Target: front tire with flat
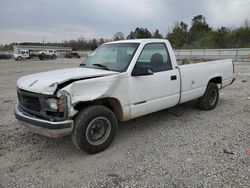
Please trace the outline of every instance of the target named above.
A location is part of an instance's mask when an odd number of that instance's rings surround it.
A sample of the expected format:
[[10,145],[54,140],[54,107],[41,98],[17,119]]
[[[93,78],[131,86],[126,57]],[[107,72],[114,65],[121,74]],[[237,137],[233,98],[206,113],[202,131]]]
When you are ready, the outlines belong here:
[[112,142],[116,134],[117,126],[117,119],[115,115],[111,110],[106,107],[98,105],[93,105],[86,108],[79,112],[75,119],[74,129],[71,135],[72,140],[75,146],[82,151],[86,152],[91,154],[98,153],[106,149]]
[[209,82],[207,86],[206,90],[203,96],[198,99],[198,104],[201,109],[206,110],[211,110],[215,108],[218,102],[219,98],[219,92],[217,84]]

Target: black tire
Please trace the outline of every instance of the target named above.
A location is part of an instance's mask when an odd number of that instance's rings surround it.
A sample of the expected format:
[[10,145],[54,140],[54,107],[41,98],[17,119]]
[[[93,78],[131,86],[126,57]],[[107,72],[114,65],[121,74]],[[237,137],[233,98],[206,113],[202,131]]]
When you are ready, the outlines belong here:
[[[97,105],[87,107],[79,112],[75,119],[74,123],[74,129],[71,135],[72,141],[76,147],[82,151],[92,154],[100,152],[106,149],[112,142],[116,134],[117,128],[117,119],[115,115],[111,110],[106,107]],[[94,139],[95,135],[97,138]],[[100,136],[100,138],[97,137]]]
[[52,59],[56,59],[57,57],[54,53],[52,56]]
[[19,55],[17,58],[18,61],[21,61],[22,59],[21,55],[20,57]]
[[45,58],[45,53],[41,53],[39,56],[40,61],[41,60],[44,60]]
[[218,102],[219,98],[219,92],[217,84],[209,82],[207,86],[206,90],[203,96],[202,97],[198,99],[198,104],[201,109],[206,110],[211,110],[215,108]]

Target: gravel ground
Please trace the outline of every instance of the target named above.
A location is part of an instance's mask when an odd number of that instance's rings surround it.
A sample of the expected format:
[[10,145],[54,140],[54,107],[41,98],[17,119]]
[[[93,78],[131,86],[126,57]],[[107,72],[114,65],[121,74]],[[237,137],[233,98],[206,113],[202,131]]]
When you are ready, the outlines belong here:
[[0,60],[0,67],[0,162],[0,187],[250,187],[250,155],[246,153],[250,146],[250,100],[246,98],[250,96],[250,63],[236,63],[236,82],[220,92],[220,100],[216,109],[209,111],[202,111],[197,108],[196,102],[189,102],[170,109],[161,111],[129,122],[121,123],[115,140],[109,148],[103,152],[95,155],[91,155],[78,151],[71,142],[70,136],[58,139],[53,139],[33,134],[25,128],[18,125],[13,113],[13,108],[16,101],[16,80],[23,75],[59,68],[77,66],[81,60],[58,59],[49,61],[26,61],[18,62],[11,60]]

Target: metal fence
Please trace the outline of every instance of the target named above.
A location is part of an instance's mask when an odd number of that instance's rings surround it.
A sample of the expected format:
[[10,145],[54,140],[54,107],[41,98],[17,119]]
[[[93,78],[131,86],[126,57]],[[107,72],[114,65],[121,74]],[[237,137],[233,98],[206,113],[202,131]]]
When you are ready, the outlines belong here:
[[250,48],[237,48],[233,49],[234,48],[230,49],[192,49],[174,50],[174,54],[175,53],[177,59],[180,60],[189,59],[193,60],[198,59],[210,60],[221,59],[231,59],[239,61],[250,61]]

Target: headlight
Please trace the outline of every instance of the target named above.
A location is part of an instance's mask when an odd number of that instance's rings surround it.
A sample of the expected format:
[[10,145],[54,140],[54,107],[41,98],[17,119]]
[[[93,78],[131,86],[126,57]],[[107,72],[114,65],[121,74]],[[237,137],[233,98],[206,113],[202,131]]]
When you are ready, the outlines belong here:
[[53,98],[49,98],[46,100],[47,104],[50,109],[55,110],[59,112],[64,112],[65,110],[66,98],[65,96],[61,96],[59,99]]
[[50,108],[54,110],[57,110],[58,108],[58,100],[54,98],[49,98],[48,100],[47,98],[47,103]]

